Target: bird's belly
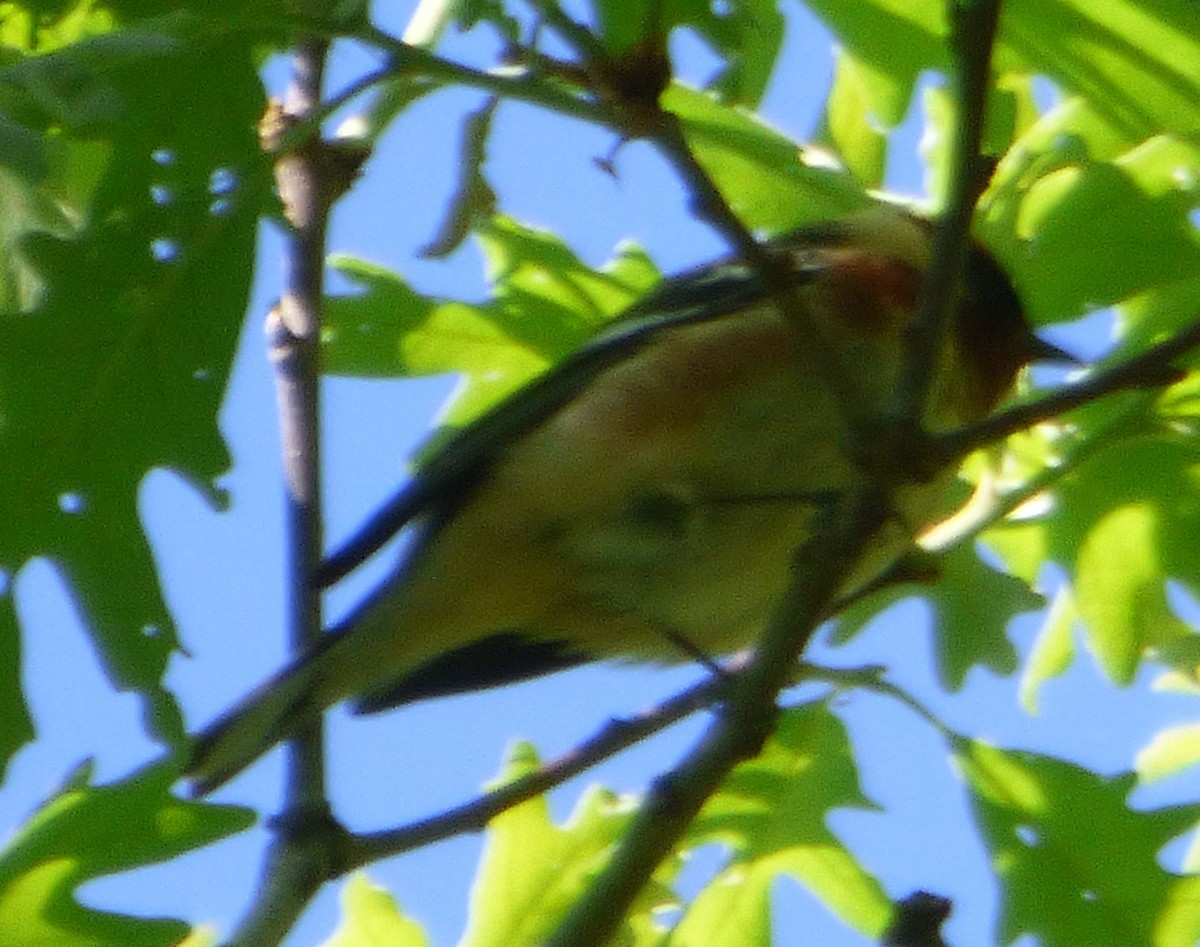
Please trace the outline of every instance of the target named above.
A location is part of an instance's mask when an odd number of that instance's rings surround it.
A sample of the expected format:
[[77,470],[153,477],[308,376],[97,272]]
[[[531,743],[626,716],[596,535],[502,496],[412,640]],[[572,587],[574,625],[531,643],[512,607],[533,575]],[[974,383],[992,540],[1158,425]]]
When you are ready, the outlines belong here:
[[[630,651],[619,629],[629,625],[642,640],[635,652],[661,661],[688,657],[673,640],[683,636],[691,646],[715,656],[743,646],[755,637],[786,587],[793,552],[809,535],[820,514],[806,497],[793,500],[777,498],[708,504],[700,498],[670,528],[618,520],[605,527],[563,537],[564,556],[578,575],[575,604],[595,613],[597,650]],[[615,630],[601,616],[623,617]]]

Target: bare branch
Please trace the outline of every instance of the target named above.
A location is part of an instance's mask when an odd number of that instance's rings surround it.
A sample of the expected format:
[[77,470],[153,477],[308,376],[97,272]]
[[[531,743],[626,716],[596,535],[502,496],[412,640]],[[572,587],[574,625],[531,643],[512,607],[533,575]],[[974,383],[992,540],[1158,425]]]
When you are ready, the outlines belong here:
[[939,217],[935,231],[930,263],[926,270],[915,318],[907,335],[905,356],[885,422],[898,440],[891,447],[902,448],[923,415],[936,363],[936,355],[965,260],[975,204],[986,182],[980,153],[990,79],[991,60],[1001,0],[960,0],[946,4],[952,12],[951,43],[955,66],[957,109],[956,129],[950,153],[950,176],[947,206]]
[[[273,109],[264,120],[264,146],[276,152],[276,176],[289,224],[283,297],[267,317],[267,333],[271,358],[276,370],[278,408],[282,439],[288,545],[289,635],[291,650],[298,655],[308,649],[322,633],[320,593],[312,578],[320,561],[322,547],[318,383],[319,345],[327,218],[332,189],[325,178],[319,137],[310,137],[294,149],[277,152],[281,132],[294,122],[306,122],[319,107],[327,44],[324,39],[301,35],[296,41],[292,56],[292,80],[284,110]],[[272,846],[258,894],[232,941],[241,947],[279,943],[328,874],[325,832],[313,832],[311,827],[331,825],[326,797],[321,718],[314,716],[288,745],[284,806],[289,824],[305,823],[304,831],[281,831]]]
[[[487,822],[502,812],[528,799],[541,794],[720,699],[728,686],[729,678],[710,676],[659,705],[633,718],[612,721],[597,734],[560,758],[545,763],[534,772],[470,802],[423,820],[392,830],[353,837],[345,850],[345,860],[338,870],[344,871],[456,835],[482,830]],[[723,669],[728,674],[735,674],[746,664],[747,655],[733,658]]]

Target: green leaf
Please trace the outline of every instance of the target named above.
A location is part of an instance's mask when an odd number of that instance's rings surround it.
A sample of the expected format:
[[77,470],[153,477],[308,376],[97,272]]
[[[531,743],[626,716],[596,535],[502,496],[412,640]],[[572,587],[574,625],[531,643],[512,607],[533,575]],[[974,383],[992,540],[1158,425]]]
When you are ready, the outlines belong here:
[[987,566],[972,549],[959,545],[940,560],[941,580],[935,583],[929,596],[936,618],[938,666],[939,677],[945,686],[956,690],[963,685],[967,672],[975,665],[988,666],[1000,674],[1011,674],[1017,667],[1016,651],[1006,635],[1007,624],[1019,614],[1040,609],[1045,601],[1020,580]]
[[181,801],[168,792],[179,773],[170,766],[157,765],[116,784],[102,786],[76,785],[68,788],[33,815],[0,852],[0,943],[46,947],[169,947],[188,933],[188,926],[180,921],[138,918],[92,910],[77,902],[73,892],[89,880],[167,860],[246,828],[255,820],[251,810]]
[[746,225],[773,235],[813,221],[833,218],[870,204],[860,185],[842,168],[831,168],[827,158],[803,151],[798,145],[741,109],[720,104],[712,97],[675,83],[663,94],[662,105],[681,119],[688,142],[704,169],[712,176],[730,206]]
[[1117,441],[1075,468],[1058,489],[1056,506],[1044,521],[1049,556],[1067,565],[1072,574],[1076,604],[1087,630],[1087,639],[1100,664],[1114,681],[1129,683],[1144,655],[1163,652],[1192,633],[1174,614],[1166,600],[1165,582],[1174,576],[1200,588],[1200,561],[1193,542],[1200,519],[1190,500],[1200,481],[1200,443],[1146,436]]
[[498,100],[492,97],[479,109],[466,116],[463,125],[463,139],[459,156],[459,179],[438,234],[421,252],[424,257],[445,258],[459,247],[468,234],[477,217],[490,217],[495,213],[496,195],[482,172],[487,158],[487,144]]
[[808,888],[845,922],[875,938],[888,923],[892,906],[876,880],[865,871],[826,826],[827,815],[835,808],[874,808],[860,790],[849,741],[842,725],[823,703],[813,703],[788,711],[758,757],[738,766],[718,793],[706,804],[686,837],[693,847],[716,842],[731,850],[730,862],[694,900],[673,935],[677,942],[711,947],[770,943],[770,896],[772,885],[781,874],[792,877]]
[[1200,176],[1200,145],[1165,137],[1127,142],[1101,115],[1093,102],[1073,98],[1047,114],[1021,139],[1001,163],[982,204],[979,233],[1006,266],[1035,325],[1064,320],[1166,284],[1200,275],[1200,240],[1189,218],[1195,202],[1188,182]]
[[[560,827],[551,822],[545,798],[534,798],[499,815],[489,823],[483,856],[472,890],[469,921],[459,947],[505,947],[542,943],[609,859],[612,848],[627,827],[633,810],[632,803],[598,787],[584,793],[567,823]],[[631,920],[625,923],[645,929],[651,909],[670,902],[673,896],[654,881],[638,897]],[[534,749],[525,743],[513,749],[502,781],[512,780],[534,769],[538,763]],[[659,869],[659,878],[673,870],[670,866]]]
[[894,127],[900,123],[907,108],[917,79],[923,71],[930,69],[945,70],[948,60],[945,38],[948,31],[945,19],[946,5],[938,0],[875,0],[871,2],[844,3],[839,0],[808,0],[808,4],[824,19],[839,41],[871,74],[864,84],[869,112],[885,127]]
[[103,32],[113,28],[112,13],[107,4],[99,4],[91,0],[67,0],[50,4],[36,0],[27,0],[27,2],[7,2],[5,16],[0,21],[0,49],[14,51],[48,53],[99,32]]
[[[1114,0],[1100,4],[1085,0],[1013,0],[1004,5],[993,66],[998,73],[1044,74],[1067,91],[1088,96],[1129,142],[1167,129],[1190,135],[1200,124],[1200,13],[1190,0]],[[907,107],[916,80],[924,70],[949,71],[947,5],[939,0],[866,0],[856,3],[840,3],[835,0],[809,0],[809,5],[826,21],[841,43],[863,62],[875,64],[880,80],[872,84],[872,110],[889,126],[897,124]]]
[[1088,96],[1106,119],[1131,141],[1168,129],[1189,135],[1200,129],[1200,11],[1192,0],[1106,0],[1102,5],[1088,0],[1012,0],[1004,5],[997,67],[1046,75],[1065,89]]
[[646,292],[658,280],[657,272],[643,252],[627,245],[600,271],[586,266],[556,237],[524,227],[502,216],[477,224],[477,235],[487,263],[492,298],[481,304],[440,300],[416,294],[397,276],[381,268],[340,255],[330,262],[364,292],[327,299],[324,357],[325,372],[369,377],[461,373],[467,377],[442,420],[451,425],[465,423],[577,348],[611,318]]
[[204,925],[192,929],[188,936],[179,942],[175,947],[217,947],[219,939],[215,930],[210,926]]
[[[1191,325],[1200,309],[1200,273],[1193,277],[1169,282],[1124,303],[1117,310],[1117,334],[1120,345],[1119,356],[1126,357],[1126,353],[1138,352],[1159,341],[1167,334],[1176,332]],[[1193,370],[1190,376],[1165,390],[1158,402],[1159,414],[1175,423],[1185,423],[1190,430],[1196,430],[1196,419],[1200,418],[1200,374]],[[1176,360],[1176,364],[1194,369],[1200,365],[1200,355],[1194,350]]]
[[590,6],[596,25],[596,33],[606,51],[615,56],[628,51],[650,35],[664,36],[672,24],[673,15],[680,3],[665,4],[658,0],[591,0]]
[[870,108],[871,95],[868,86],[874,71],[845,48],[839,48],[835,53],[835,69],[832,87],[825,105],[820,140],[834,151],[863,187],[874,188],[882,186],[887,150],[887,140]]
[[752,107],[757,105],[764,94],[782,46],[784,31],[784,19],[775,0],[748,0],[728,5],[723,9],[705,0],[673,0],[667,7],[675,11],[675,21],[688,26],[727,63],[710,84],[723,100]]
[[1128,947],[1193,947],[1200,936],[1200,878],[1176,876],[1158,866],[1159,849],[1200,817],[1200,806],[1184,806],[1144,812],[1129,810],[1125,799],[1136,783],[1131,773],[1108,779],[1072,764],[1035,754],[1000,750],[979,742],[962,742],[956,756],[971,792],[975,811],[1004,889],[1000,941],[1007,944],[1024,934],[1036,935],[1043,947],[1078,947],[1082,944]]
[[610,54],[619,56],[647,39],[664,38],[677,28],[685,28],[695,33],[724,64],[710,85],[723,100],[754,106],[761,100],[781,49],[784,32],[784,19],[775,0],[746,0],[721,7],[703,0],[593,0],[591,4],[598,27],[599,40]]
[[1173,614],[1167,602],[1164,585],[1166,576],[1159,554],[1160,511],[1137,501],[1110,509],[1091,523],[1082,539],[1075,562],[1075,592],[1081,612],[1091,633],[1090,639],[1103,666],[1116,681],[1129,684],[1135,673],[1144,648],[1190,634],[1187,626]]
[[[84,132],[129,119],[121,95],[113,84],[88,62],[88,57],[80,55],[81,45],[75,45],[52,54],[28,59],[4,70],[0,77],[7,95],[22,94],[27,105],[41,113],[46,121],[61,125],[74,132]],[[163,53],[170,51],[164,47],[150,52]]]
[[516,386],[546,367],[549,359],[520,345],[490,318],[486,307],[434,300],[414,292],[392,271],[339,254],[330,260],[332,266],[363,291],[358,295],[329,298],[323,337],[324,369],[328,374],[367,377],[417,376],[455,372],[512,379],[506,385]]
[[363,871],[351,876],[343,886],[340,898],[342,921],[337,931],[323,943],[322,947],[428,947],[429,941],[418,923],[402,914],[394,898],[385,890],[373,884]]
[[1072,631],[1079,617],[1070,589],[1064,586],[1058,589],[1051,606],[1047,611],[1031,652],[1022,673],[1020,685],[1020,701],[1027,713],[1034,714],[1038,713],[1038,696],[1042,685],[1047,681],[1064,673],[1073,661],[1075,653]]
[[884,608],[915,595],[927,599],[933,611],[938,674],[943,686],[953,690],[961,689],[968,671],[976,665],[987,666],[1001,674],[1011,674],[1017,666],[1016,652],[1006,633],[1008,623],[1018,614],[1041,608],[1044,602],[1025,582],[990,567],[969,546],[957,545],[937,557],[937,578],[933,583],[891,586],[853,605],[840,616],[834,634],[834,641],[848,641]]
[[1136,769],[1142,783],[1151,783],[1173,775],[1200,762],[1200,724],[1191,723],[1167,728],[1156,734],[1152,741],[1137,754]]
[[35,132],[0,113],[0,163],[9,171],[31,182],[35,182],[44,177],[48,169],[44,142]]
[[48,201],[70,196],[83,202],[70,209],[71,228],[34,214],[24,222],[18,254],[41,288],[24,299],[15,291],[6,293],[9,302],[33,302],[29,310],[0,312],[0,411],[0,451],[5,458],[0,504],[0,566],[13,574],[32,556],[48,556],[60,565],[90,625],[106,669],[118,687],[142,690],[158,737],[173,742],[184,738],[179,712],[160,682],[176,638],[141,525],[137,495],[142,478],[152,469],[173,469],[217,499],[214,480],[229,464],[216,421],[248,300],[258,213],[269,192],[270,177],[254,136],[252,123],[264,104],[248,38],[222,33],[168,42],[168,51],[146,56],[137,41],[131,56],[120,43],[90,45],[85,63],[117,93],[127,120],[93,130],[105,147],[78,147],[68,133],[62,156],[86,166],[54,173],[44,186],[68,185],[62,192],[44,194]]
[[[1178,580],[1188,589],[1200,588],[1200,553],[1191,537],[1198,524],[1192,499],[1200,478],[1200,379],[1194,373],[1159,393],[1150,391],[1115,394],[1077,410],[1059,428],[1063,445],[1046,481],[1054,484],[1038,517],[1010,521],[988,531],[987,542],[1015,572],[1033,580],[1048,561],[1062,563],[1071,578],[1069,609],[1051,620],[1035,658],[1045,666],[1031,670],[1026,685],[1034,688],[1071,658],[1070,626],[1075,615],[1082,620],[1085,640],[1106,673],[1115,681],[1128,683],[1146,657],[1176,668],[1191,679],[1200,661],[1200,641],[1168,604],[1167,583]],[[1118,361],[1139,350],[1194,316],[1200,280],[1186,280],[1145,295],[1122,311],[1123,347],[1111,360]]]

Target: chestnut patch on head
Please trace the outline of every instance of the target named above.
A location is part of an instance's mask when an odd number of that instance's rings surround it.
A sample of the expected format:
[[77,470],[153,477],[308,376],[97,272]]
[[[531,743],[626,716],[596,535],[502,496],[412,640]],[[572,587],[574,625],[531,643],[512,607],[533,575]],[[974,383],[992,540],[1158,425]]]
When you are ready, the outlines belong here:
[[848,248],[833,251],[827,280],[836,298],[839,315],[853,327],[868,331],[879,331],[911,317],[919,295],[922,276],[917,269],[902,261]]

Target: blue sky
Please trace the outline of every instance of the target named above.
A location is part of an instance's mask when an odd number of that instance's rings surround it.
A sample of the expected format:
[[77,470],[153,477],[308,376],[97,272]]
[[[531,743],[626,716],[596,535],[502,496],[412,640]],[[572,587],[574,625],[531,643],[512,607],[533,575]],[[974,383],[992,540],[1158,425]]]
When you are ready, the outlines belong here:
[[[258,283],[221,423],[235,462],[222,484],[232,500],[229,512],[215,512],[193,488],[168,472],[156,472],[143,484],[140,505],[188,656],[175,659],[170,676],[192,727],[208,721],[283,663],[281,503],[273,388],[261,338],[262,316],[279,291],[278,235],[264,225]],[[495,774],[513,737],[529,739],[547,756],[566,751],[612,716],[637,711],[696,679],[697,670],[586,668],[529,685],[353,721],[342,710],[331,714],[330,757],[334,806],[352,828],[382,828],[436,811],[472,795]],[[956,899],[947,935],[957,945],[989,943],[998,902],[991,874],[939,736],[895,703],[858,694],[837,704],[859,751],[864,791],[882,811],[834,813],[829,824],[897,898],[923,887]],[[586,261],[600,265],[621,239],[636,239],[667,273],[725,252],[720,240],[688,214],[684,192],[647,146],[634,144],[619,151],[617,180],[598,171],[592,159],[609,154],[612,135],[516,105],[502,106],[488,169],[504,213],[561,234]],[[963,692],[948,696],[935,682],[924,607],[912,601],[888,613],[847,648],[817,647],[815,659],[841,665],[881,663],[956,727],[999,743],[1065,755],[1107,774],[1123,768],[1159,727],[1187,719],[1187,702],[1108,687],[1087,658],[1044,689],[1041,715],[1029,718],[1017,707],[1017,683],[975,670]],[[51,565],[35,562],[20,572],[15,587],[26,638],[26,679],[40,742],[20,755],[0,799],[0,832],[17,824],[85,757],[95,757],[100,780],[121,777],[159,752],[142,734],[137,699],[112,693]],[[469,245],[446,262],[415,259],[415,250],[435,234],[452,185],[462,115],[481,102],[474,94],[440,93],[415,104],[385,139],[358,186],[335,211],[331,248],[394,267],[422,291],[472,299],[486,292],[477,252]],[[453,379],[408,382],[332,380],[325,384],[328,539],[334,545],[394,490],[403,475],[405,454],[424,436]],[[181,917],[230,931],[254,892],[265,833],[258,829],[171,864],[98,882],[85,889],[86,901],[109,909]],[[434,944],[450,945],[461,935],[480,838],[468,836],[369,869],[426,928]],[[831,40],[791,3],[786,53],[762,110],[771,123],[801,141],[812,129],[829,77]],[[683,753],[706,722],[700,716],[555,791],[553,812],[564,818],[586,784],[596,781],[633,793]],[[824,947],[859,947],[866,943],[790,882],[779,883],[780,943],[798,942],[784,932],[793,924]],[[278,751],[215,796],[273,812],[280,796]],[[919,99],[893,143],[892,188],[919,195],[922,171],[915,155],[921,124]],[[335,884],[319,897],[287,943],[319,944],[337,924]],[[330,616],[347,608],[391,562],[388,558],[331,595]],[[714,66],[694,43],[673,50],[682,76],[701,83]],[[1134,796],[1139,805],[1161,804],[1200,790],[1178,780]],[[330,75],[335,89],[371,61],[341,53]],[[1023,618],[1010,631],[1015,644],[1027,653],[1037,621]],[[394,3],[385,25],[399,31],[414,4]],[[451,45],[473,52],[482,41],[466,37]]]

